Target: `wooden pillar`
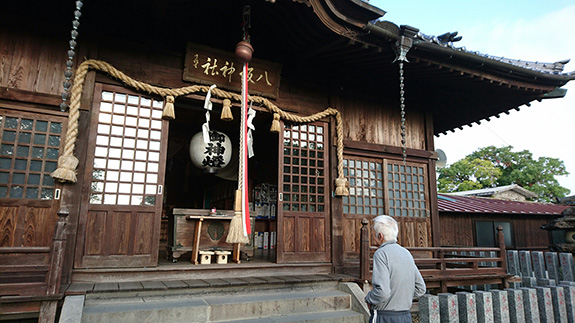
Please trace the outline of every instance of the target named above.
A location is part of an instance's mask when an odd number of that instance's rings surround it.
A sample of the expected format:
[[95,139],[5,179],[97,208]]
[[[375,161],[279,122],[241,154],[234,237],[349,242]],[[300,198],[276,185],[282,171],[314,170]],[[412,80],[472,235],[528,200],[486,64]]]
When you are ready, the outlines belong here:
[[370,260],[370,244],[369,240],[370,236],[369,227],[368,228],[369,221],[364,217],[361,222],[362,226],[361,229],[360,240],[361,238],[360,247],[360,279],[364,282],[371,279],[369,274]]
[[[503,227],[501,226],[497,226],[496,231],[497,229],[498,246],[500,250],[501,266],[503,268],[503,272],[507,274],[507,263],[506,248],[503,231]],[[502,280],[502,288],[508,288],[509,286],[508,278],[504,277]]]
[[38,322],[41,323],[54,323],[56,319],[56,316],[58,301],[43,301],[41,305],[40,310]]
[[497,229],[498,246],[500,250],[501,263],[505,273],[506,271],[507,273],[506,254],[506,248],[502,226],[497,226],[496,231]]
[[64,260],[64,253],[66,245],[67,236],[67,232],[66,228],[67,224],[67,219],[70,212],[66,209],[60,209],[58,212],[58,218],[53,239],[52,245],[50,266],[48,274],[47,289],[47,295],[54,295],[59,293],[61,279]]
[[[49,270],[47,276],[47,286],[46,295],[57,295],[60,291],[60,286],[62,275],[64,260],[65,246],[66,248],[67,232],[66,227],[67,223],[67,219],[70,213],[67,209],[61,208],[58,212],[58,217],[53,238],[51,250]],[[56,318],[58,300],[52,301],[44,301],[42,303],[39,315],[39,322],[43,323],[54,322]]]

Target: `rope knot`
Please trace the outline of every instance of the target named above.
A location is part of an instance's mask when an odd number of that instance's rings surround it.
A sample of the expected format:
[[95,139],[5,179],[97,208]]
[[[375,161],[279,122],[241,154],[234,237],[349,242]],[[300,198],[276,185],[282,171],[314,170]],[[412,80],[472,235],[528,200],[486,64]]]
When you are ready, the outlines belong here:
[[223,102],[223,106],[220,118],[224,121],[232,121],[233,119],[233,115],[231,111],[231,100],[227,99],[224,99]]
[[278,113],[274,113],[273,118],[272,124],[270,130],[270,132],[279,133],[281,129],[279,119],[280,121],[280,116]]
[[76,169],[79,163],[78,159],[73,155],[71,156],[63,156],[59,157],[58,162],[58,167],[51,175],[52,177],[57,179],[63,182],[77,182],[76,173]]
[[171,95],[167,95],[166,94],[164,107],[162,117],[164,119],[170,120],[175,119],[175,114],[174,105],[175,97]]
[[336,189],[335,190],[335,195],[340,196],[345,196],[349,195],[349,184],[347,178],[343,177],[340,177],[335,180]]

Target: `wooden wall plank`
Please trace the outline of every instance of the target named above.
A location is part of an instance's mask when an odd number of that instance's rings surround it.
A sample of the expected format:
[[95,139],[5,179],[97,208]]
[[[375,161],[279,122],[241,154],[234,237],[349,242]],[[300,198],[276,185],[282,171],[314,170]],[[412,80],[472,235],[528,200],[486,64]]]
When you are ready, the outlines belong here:
[[50,94],[60,94],[63,89],[62,84],[64,80],[66,46],[66,42],[62,41],[56,41],[48,37],[42,37],[20,32],[14,32],[10,33],[4,33],[0,38],[0,51],[2,58],[0,61],[0,86],[4,87]]
[[544,230],[540,229],[541,225],[548,223],[553,217],[531,216],[521,215],[517,216],[511,215],[471,214],[442,214],[440,218],[441,236],[441,245],[446,246],[474,246],[475,235],[474,226],[474,221],[487,221],[510,222],[512,226],[515,248],[520,249],[527,249],[531,248],[538,249],[547,249],[550,243],[548,232]]
[[[342,114],[344,123],[344,139],[348,140],[368,143],[401,147],[401,120],[399,107],[388,106],[381,103],[363,102],[357,102],[352,99],[341,100],[341,107],[338,107]],[[426,149],[426,128],[425,115],[418,111],[410,111],[408,119],[406,116],[407,147],[417,149]]]

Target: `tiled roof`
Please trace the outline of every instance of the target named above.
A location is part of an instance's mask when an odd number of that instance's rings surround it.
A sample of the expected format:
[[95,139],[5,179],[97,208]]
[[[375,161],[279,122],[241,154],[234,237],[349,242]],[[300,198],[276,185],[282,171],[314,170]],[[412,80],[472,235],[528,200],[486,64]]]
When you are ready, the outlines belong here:
[[[458,51],[470,53],[478,56],[497,61],[543,73],[557,75],[574,75],[575,72],[568,73],[564,73],[564,67],[570,60],[566,60],[554,62],[537,62],[525,61],[490,55],[475,51],[467,50],[465,46],[459,47],[455,47],[454,42],[449,39],[450,33],[439,36],[426,35],[418,31],[417,38],[423,41],[437,44],[444,47],[448,47]],[[458,35],[456,31],[453,35],[454,36]],[[461,39],[461,35],[457,38]]]
[[438,194],[438,204],[439,212],[474,213],[499,214],[550,215],[555,215],[559,216],[563,210],[570,206],[566,205],[561,205],[525,202],[510,201],[488,198],[459,196],[444,194]]

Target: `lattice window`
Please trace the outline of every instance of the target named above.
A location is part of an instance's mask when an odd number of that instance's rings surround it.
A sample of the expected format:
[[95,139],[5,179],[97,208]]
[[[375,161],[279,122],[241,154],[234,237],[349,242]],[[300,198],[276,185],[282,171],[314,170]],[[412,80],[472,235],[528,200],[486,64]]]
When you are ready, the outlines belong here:
[[24,116],[10,115],[0,112],[0,130],[2,134],[0,149],[0,198],[31,199],[53,199],[55,194],[55,183],[50,174],[56,169],[62,133],[62,122],[51,120],[48,116],[22,115]]
[[162,102],[136,95],[130,95],[108,91],[102,91],[100,102],[94,156],[94,166],[92,176],[90,203],[95,204],[140,205],[156,205],[156,194],[161,193],[159,184],[160,152],[162,132]]
[[344,175],[349,181],[349,196],[343,196],[343,212],[347,214],[358,214],[371,215],[375,216],[384,213],[383,165],[381,161],[375,161],[348,159],[344,159]]
[[413,163],[405,163],[401,162],[387,161],[387,189],[389,205],[389,216],[429,217],[428,199],[426,191],[427,185],[427,174],[425,165]]
[[286,125],[284,130],[283,165],[283,210],[299,212],[324,212],[326,203],[325,198],[325,178],[326,174],[325,153],[325,143],[327,139],[324,132],[325,130],[324,126],[308,125],[304,125],[296,126]]

